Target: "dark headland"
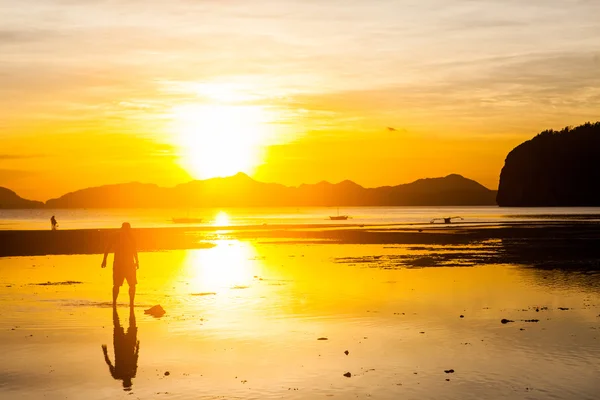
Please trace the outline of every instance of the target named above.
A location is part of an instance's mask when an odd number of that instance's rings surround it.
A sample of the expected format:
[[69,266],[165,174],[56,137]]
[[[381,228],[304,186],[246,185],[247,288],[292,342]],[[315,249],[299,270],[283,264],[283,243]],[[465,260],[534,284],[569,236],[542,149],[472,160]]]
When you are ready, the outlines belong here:
[[600,206],[600,122],[586,124],[573,128],[567,127],[560,131],[548,130],[541,133],[532,139],[523,143],[510,152],[501,171],[497,202],[501,206],[551,207]]

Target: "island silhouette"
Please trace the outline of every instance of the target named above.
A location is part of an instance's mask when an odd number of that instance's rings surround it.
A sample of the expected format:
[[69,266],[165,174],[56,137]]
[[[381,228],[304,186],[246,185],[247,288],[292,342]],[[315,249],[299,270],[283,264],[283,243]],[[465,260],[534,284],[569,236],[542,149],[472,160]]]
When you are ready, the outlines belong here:
[[43,207],[51,209],[90,208],[167,208],[190,207],[317,206],[460,206],[495,205],[496,192],[487,188],[475,181],[454,173],[445,177],[422,179],[406,184],[373,188],[365,188],[349,180],[335,184],[323,182],[292,187],[274,183],[265,183],[254,180],[244,173],[239,173],[233,176],[194,181],[169,188],[136,182],[87,188],[66,194],[58,198],[49,200],[45,203],[33,202],[23,199],[16,201],[14,191],[10,202],[5,202],[0,196],[0,205],[4,204],[6,208],[36,208]]
[[556,207],[579,206],[600,206],[600,167],[597,163],[600,159],[600,122],[586,124],[573,128],[567,127],[559,131],[547,130],[518,146],[509,153],[501,173],[497,201],[499,206]]
[[42,208],[45,206],[43,202],[35,201],[28,200],[20,197],[13,191],[4,187],[0,187],[0,209],[27,209]]

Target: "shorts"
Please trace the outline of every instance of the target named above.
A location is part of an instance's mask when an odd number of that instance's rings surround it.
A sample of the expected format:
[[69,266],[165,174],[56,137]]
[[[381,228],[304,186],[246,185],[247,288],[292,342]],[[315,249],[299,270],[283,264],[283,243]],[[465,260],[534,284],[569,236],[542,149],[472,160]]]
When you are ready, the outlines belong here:
[[113,269],[113,285],[118,287],[122,286],[125,280],[127,280],[129,286],[135,286],[137,283],[136,270],[135,266],[128,267],[126,268],[114,266]]

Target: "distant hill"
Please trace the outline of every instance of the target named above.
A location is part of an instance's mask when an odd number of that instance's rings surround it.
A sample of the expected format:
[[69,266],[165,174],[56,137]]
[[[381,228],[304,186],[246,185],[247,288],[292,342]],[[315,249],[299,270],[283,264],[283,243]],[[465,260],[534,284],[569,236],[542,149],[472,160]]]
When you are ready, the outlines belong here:
[[500,206],[600,206],[600,122],[583,124],[575,128],[566,128],[560,131],[547,130],[518,146],[509,153],[501,173],[497,201]]
[[12,191],[6,188],[0,187],[0,209],[12,209],[35,208],[41,208],[45,205],[41,202],[27,200],[22,198]]
[[446,206],[473,205],[495,205],[496,192],[490,190],[476,182],[458,175],[451,175],[442,178],[424,179],[408,184],[375,188],[365,188],[351,181],[345,181],[335,184],[324,182],[290,187],[279,184],[259,182],[242,173],[229,177],[194,181],[169,188],[164,188],[151,184],[132,183],[104,186],[80,190],[46,202],[47,208],[146,208],[189,207],[241,207],[264,206]]

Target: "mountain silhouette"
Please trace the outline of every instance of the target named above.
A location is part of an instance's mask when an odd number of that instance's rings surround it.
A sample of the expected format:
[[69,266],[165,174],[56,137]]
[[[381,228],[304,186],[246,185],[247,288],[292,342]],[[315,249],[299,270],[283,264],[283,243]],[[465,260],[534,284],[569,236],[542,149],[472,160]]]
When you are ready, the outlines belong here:
[[351,181],[345,181],[335,184],[327,182],[320,182],[316,184],[303,184],[297,187],[290,187],[279,184],[259,182],[241,172],[233,176],[193,181],[170,188],[159,187],[153,184],[131,183],[112,185],[83,189],[46,202],[47,208],[166,208],[199,207],[310,206],[432,206],[495,205],[496,192],[488,189],[474,181],[455,174],[440,178],[423,179],[407,184],[374,188],[365,188]]
[[6,188],[0,187],[0,209],[19,209],[36,208],[40,208],[44,207],[44,203],[40,202],[23,199],[14,192]]
[[499,206],[545,206],[549,207],[560,206],[600,206],[600,188],[597,184],[600,180],[600,122],[583,124],[575,128],[565,128],[561,131],[547,130],[518,146],[509,153],[501,173],[497,201]]

